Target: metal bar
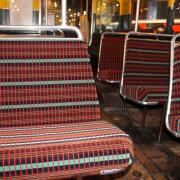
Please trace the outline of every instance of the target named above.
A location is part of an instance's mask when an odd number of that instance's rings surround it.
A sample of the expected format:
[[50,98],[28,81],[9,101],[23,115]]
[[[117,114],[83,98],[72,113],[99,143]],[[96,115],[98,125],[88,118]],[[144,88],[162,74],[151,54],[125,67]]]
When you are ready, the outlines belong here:
[[90,35],[89,46],[91,46],[93,35],[95,31],[95,20],[94,15],[95,17],[93,10],[94,10],[94,6],[95,0],[92,0],[92,9],[91,18],[91,22]]
[[86,27],[87,33],[86,42],[90,41],[89,40],[89,34],[88,21],[88,12],[89,14],[88,9],[89,0],[86,0]]
[[45,2],[45,24],[47,27],[48,23],[48,5],[47,0]]
[[100,11],[100,17],[99,15],[100,19],[99,18],[100,25],[100,33],[102,33],[102,8],[101,10],[102,6],[101,7],[102,3],[102,0],[99,1],[100,5],[99,3],[100,7],[99,5]]
[[69,30],[74,31],[76,32],[78,37],[76,38],[69,38],[72,39],[83,40],[83,39],[82,35],[80,31],[77,27],[73,26],[65,25],[64,26],[60,25],[61,26],[0,26],[0,31],[34,31],[32,30],[36,31],[49,30]]
[[135,32],[139,31],[138,30],[138,26],[139,14],[140,4],[140,0],[137,0],[136,13],[136,17],[135,28]]
[[62,0],[62,10],[61,8],[62,12],[62,24],[60,25],[65,26],[67,25],[66,21],[66,17],[67,5],[67,1],[66,0]]
[[165,124],[164,122],[167,108],[166,105],[167,104],[163,105],[161,116],[160,123],[159,131],[158,136],[158,145],[160,142],[163,130],[163,128]]
[[39,26],[43,25],[42,24],[42,5],[41,0],[39,0]]
[[160,36],[165,37],[163,36],[169,37],[173,37],[173,35],[165,34],[158,34],[150,33],[136,32],[129,32],[128,34],[130,35],[128,36],[133,35],[141,35],[145,36],[143,35],[148,36],[152,36],[159,37],[157,36],[162,37]]

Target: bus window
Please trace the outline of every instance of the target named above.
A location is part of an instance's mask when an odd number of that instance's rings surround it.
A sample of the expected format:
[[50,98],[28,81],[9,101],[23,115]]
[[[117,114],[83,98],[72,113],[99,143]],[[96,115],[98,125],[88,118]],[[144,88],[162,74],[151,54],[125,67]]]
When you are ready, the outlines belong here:
[[105,31],[114,31],[118,28],[119,14],[120,5],[118,0],[97,0],[96,9],[97,16],[96,21],[96,31],[102,32]]
[[180,32],[180,0],[176,0],[175,3],[175,15],[174,24],[173,28],[174,32]]
[[[156,31],[161,28],[162,29],[164,29],[166,24],[167,10],[167,0],[160,0],[162,1],[156,0],[141,0],[140,6],[139,17],[139,23],[138,28],[141,29],[148,29]],[[134,2],[133,5],[133,10],[134,8],[133,14],[132,12],[134,18],[133,19],[133,24],[135,24],[135,20],[134,22],[135,16],[136,2]]]
[[1,0],[0,3],[0,25],[38,25],[39,23],[39,0],[25,0],[27,1],[21,0]]
[[[47,4],[48,8],[47,6],[48,11],[47,20],[48,18],[47,23],[49,25],[60,25],[62,21],[61,16],[61,10],[60,12],[61,6],[61,0],[48,0],[48,6]],[[45,17],[45,16],[43,13],[43,17]],[[45,7],[42,8],[45,10]],[[46,5],[45,3],[44,5]],[[47,18],[43,18],[45,19]]]
[[[47,26],[61,25],[62,23],[62,14],[61,10],[62,4],[62,0],[0,0],[0,25],[7,26],[5,25],[12,26]],[[73,1],[68,0],[67,3],[67,17],[66,21],[67,25],[70,25],[78,27],[81,31],[84,37],[84,39],[88,41],[89,34],[88,13],[88,9],[89,11],[87,4],[88,1],[80,0],[71,0]],[[74,34],[69,34],[73,37],[74,37]],[[49,32],[52,33],[54,32]]]

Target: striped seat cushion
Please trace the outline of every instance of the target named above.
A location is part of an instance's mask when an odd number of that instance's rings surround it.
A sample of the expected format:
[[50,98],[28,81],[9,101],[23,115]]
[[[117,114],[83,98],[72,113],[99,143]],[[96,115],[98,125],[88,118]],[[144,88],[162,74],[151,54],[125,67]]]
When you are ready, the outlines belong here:
[[98,79],[104,81],[113,81],[118,82],[116,81],[121,81],[122,67],[123,63],[124,47],[125,38],[125,34],[121,34],[113,33],[115,34],[109,33],[107,33],[103,35],[101,40],[100,55],[99,60],[98,75]]
[[172,89],[170,101],[170,111],[168,115],[168,119],[171,131],[177,135],[175,136],[180,138],[180,47],[179,45],[175,48],[174,53],[174,57],[173,66],[172,81]]
[[133,101],[148,102],[157,102],[162,103],[167,102],[168,94],[168,86],[158,86],[138,85],[139,86],[133,85],[131,86],[127,85],[129,86],[124,86],[123,90],[123,94],[127,94],[125,95],[130,99],[135,100]]
[[15,178],[21,176],[22,179],[45,178],[50,178],[57,177],[61,178],[71,176],[82,173],[94,174],[98,174],[102,171],[113,169],[120,169],[127,168],[132,162],[133,154],[132,147],[132,143],[128,135],[126,134],[118,128],[104,121],[97,122],[93,122],[75,123],[70,125],[54,125],[12,128],[0,128],[0,177]]
[[100,113],[96,91],[95,83],[91,76],[93,76],[91,71],[86,46],[81,42],[73,42],[54,40],[50,41],[45,39],[30,41],[19,39],[14,40],[16,41],[0,41],[0,49],[1,53],[0,70],[1,90],[0,127],[26,126],[50,124],[58,124],[78,122],[96,121],[100,119]]
[[132,147],[132,143],[128,135],[123,132],[119,129],[108,123],[100,120],[100,111],[95,84],[91,70],[86,47],[81,41],[61,41],[55,38],[34,38],[30,39],[14,38],[0,39],[0,78],[1,82],[0,97],[0,178],[8,179],[38,179],[57,178],[63,178],[83,173],[94,174],[99,174],[102,170],[121,169],[128,167],[132,162],[133,154]]
[[126,54],[124,71],[123,80],[123,85],[122,89],[123,95],[132,99],[141,101],[146,102],[157,102],[161,101],[166,102],[167,98],[169,81],[170,59],[170,41],[164,41],[149,39],[150,40],[140,39],[130,39],[127,41],[127,45]]

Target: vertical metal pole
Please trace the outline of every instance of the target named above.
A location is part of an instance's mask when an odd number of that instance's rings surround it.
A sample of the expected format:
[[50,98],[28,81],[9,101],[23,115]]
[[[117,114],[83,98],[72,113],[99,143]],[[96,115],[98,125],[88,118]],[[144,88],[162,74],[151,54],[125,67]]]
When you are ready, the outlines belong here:
[[39,26],[43,25],[42,24],[42,5],[41,0],[39,0]]
[[47,1],[49,0],[46,0],[45,3],[45,24],[47,27],[48,23],[48,2]]
[[102,20],[101,22],[102,16],[102,11],[101,7],[102,3],[102,0],[99,1],[100,5],[99,3],[100,13],[100,17],[99,15],[100,21],[99,20],[100,23],[100,33],[102,33]]
[[66,17],[67,5],[67,1],[66,0],[62,0],[62,26],[66,26]]
[[139,12],[140,6],[140,0],[137,0],[136,12],[136,16],[135,27],[135,32],[137,32],[138,28]]
[[90,41],[89,40],[89,32],[88,19],[88,12],[89,14],[88,10],[88,6],[89,2],[90,1],[86,0],[86,30],[87,30],[86,34],[87,38],[86,36],[86,42]]

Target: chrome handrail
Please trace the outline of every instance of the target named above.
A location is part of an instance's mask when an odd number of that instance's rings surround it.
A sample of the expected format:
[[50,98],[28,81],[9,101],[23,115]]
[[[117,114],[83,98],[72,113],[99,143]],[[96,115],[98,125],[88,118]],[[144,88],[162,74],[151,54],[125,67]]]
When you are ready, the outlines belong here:
[[74,39],[79,40],[83,40],[83,39],[82,35],[80,31],[77,27],[73,26],[66,25],[62,26],[64,25],[61,25],[57,26],[0,26],[0,31],[36,31],[51,30],[49,31],[56,30],[60,31],[69,30],[74,30],[72,31],[76,32],[77,36],[77,38],[71,38]]

